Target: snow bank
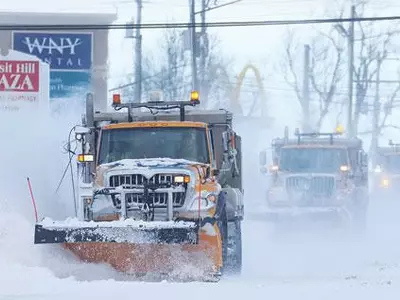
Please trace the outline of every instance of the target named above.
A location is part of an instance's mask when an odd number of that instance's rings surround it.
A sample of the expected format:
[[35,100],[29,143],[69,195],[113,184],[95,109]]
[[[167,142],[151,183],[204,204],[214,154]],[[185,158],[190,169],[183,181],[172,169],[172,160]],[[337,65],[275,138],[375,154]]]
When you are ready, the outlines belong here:
[[2,289],[15,287],[19,281],[21,286],[28,287],[29,282],[37,284],[42,281],[47,282],[43,286],[52,285],[49,278],[76,276],[83,278],[92,278],[88,271],[100,274],[112,274],[108,267],[101,267],[90,266],[84,271],[81,265],[70,255],[57,246],[51,245],[33,245],[35,216],[27,183],[27,176],[30,180],[37,207],[39,220],[47,216],[58,219],[63,219],[74,214],[73,194],[71,188],[71,177],[68,171],[58,191],[56,190],[69,159],[63,148],[67,140],[70,129],[81,121],[80,110],[75,107],[64,106],[57,114],[51,117],[47,114],[34,114],[8,113],[0,112],[0,136],[2,141],[0,149],[0,260],[0,285]]
[[64,184],[58,194],[54,193],[58,182],[67,163],[68,157],[62,153],[62,147],[65,142],[70,127],[74,121],[67,121],[59,117],[52,118],[47,114],[36,113],[32,115],[20,113],[7,113],[1,112],[0,117],[1,122],[0,135],[2,139],[2,147],[0,147],[1,166],[0,173],[0,234],[1,240],[0,257],[9,261],[11,256],[15,258],[14,262],[38,264],[41,257],[41,250],[33,246],[33,238],[35,217],[26,177],[30,178],[38,210],[39,218],[48,215],[55,217],[63,217],[64,213],[69,213],[71,206],[69,187]]

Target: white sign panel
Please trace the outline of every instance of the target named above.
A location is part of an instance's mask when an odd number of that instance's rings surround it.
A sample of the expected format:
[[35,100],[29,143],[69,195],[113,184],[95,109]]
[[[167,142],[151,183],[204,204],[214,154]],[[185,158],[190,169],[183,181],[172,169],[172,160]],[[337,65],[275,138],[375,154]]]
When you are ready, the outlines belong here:
[[9,49],[8,55],[4,56],[0,56],[0,111],[7,111],[11,112],[20,111],[31,111],[32,109],[49,110],[49,94],[50,68],[48,64],[43,62],[35,56],[30,55]]

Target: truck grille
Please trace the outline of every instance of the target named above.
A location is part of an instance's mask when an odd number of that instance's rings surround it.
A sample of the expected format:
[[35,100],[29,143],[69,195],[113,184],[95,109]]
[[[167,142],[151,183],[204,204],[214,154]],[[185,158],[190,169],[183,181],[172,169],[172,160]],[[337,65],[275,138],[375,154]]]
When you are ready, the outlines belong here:
[[311,177],[301,176],[291,176],[286,179],[286,188],[289,194],[303,192],[308,196],[315,197],[322,197],[327,198],[331,197],[334,193],[335,185],[335,181],[334,177],[330,176],[315,176]]
[[177,174],[171,175],[173,174],[157,174],[148,179],[143,175],[139,174],[129,174],[125,175],[116,175],[110,176],[109,181],[109,186],[113,188],[123,185],[137,186],[141,186],[145,183],[158,184],[172,184],[173,182],[173,176],[176,176]]
[[[158,174],[154,175],[149,179],[144,176],[140,174],[126,174],[122,175],[116,175],[110,176],[109,181],[109,185],[112,189],[122,185],[127,185],[123,188],[129,189],[130,188],[143,188],[143,185],[146,183],[157,185],[158,184],[172,184],[174,176],[180,175],[178,174]],[[158,192],[149,190],[148,202],[152,202],[155,208],[166,208],[168,201],[168,193],[163,191]],[[145,203],[144,195],[143,191],[142,193],[137,192],[133,193],[129,192],[125,194],[125,198],[126,204],[128,209],[136,205],[140,205]],[[173,206],[176,208],[182,207],[185,201],[186,193],[185,191],[174,191],[172,194],[173,202]],[[119,210],[121,207],[121,203],[119,200],[116,204],[116,206]]]
[[[149,201],[154,204],[154,207],[159,208],[165,208],[167,207],[168,199],[168,193],[163,192],[159,193],[149,192]],[[126,194],[126,199],[127,207],[129,207],[133,205],[134,204],[138,204],[140,205],[145,203],[144,194],[140,193],[130,193]],[[173,202],[173,206],[176,208],[182,207],[184,203],[185,197],[185,192],[173,192],[172,194]]]

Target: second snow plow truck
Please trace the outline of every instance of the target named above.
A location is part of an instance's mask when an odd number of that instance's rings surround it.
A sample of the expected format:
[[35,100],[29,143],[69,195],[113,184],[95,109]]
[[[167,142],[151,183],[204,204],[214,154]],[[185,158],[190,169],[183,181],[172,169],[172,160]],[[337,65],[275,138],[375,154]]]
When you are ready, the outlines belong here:
[[[317,132],[305,133],[295,132],[295,138],[289,138],[287,127],[284,138],[275,138],[272,143],[273,154],[272,158],[273,164],[268,171],[271,176],[271,181],[267,193],[267,216],[278,225],[282,221],[300,219],[306,220],[339,221],[339,224],[352,225],[360,229],[364,228],[369,204],[368,191],[368,158],[363,149],[362,142],[359,138],[349,138],[341,137],[342,132],[322,133]],[[266,167],[266,151],[261,151],[260,156],[261,167]]]
[[221,275],[227,272],[241,272],[242,258],[241,224],[244,210],[241,165],[241,139],[232,128],[232,114],[223,110],[211,111],[207,110],[185,109],[199,104],[199,93],[192,92],[190,101],[131,103],[122,103],[119,95],[113,95],[113,106],[115,110],[127,109],[127,112],[94,113],[93,97],[88,97],[84,126],[75,130],[76,140],[80,143],[81,152],[78,156],[77,217],[71,220],[56,221],[46,218],[35,225],[35,244],[60,243],[83,261],[109,264],[120,272],[137,275],[152,275],[170,278],[209,281],[218,281]]
[[382,146],[377,148],[375,154],[375,165],[372,166],[374,172],[372,177],[373,185],[373,198],[381,199],[385,199],[397,201],[397,193],[399,192],[400,174],[400,144],[394,143],[390,139],[387,147]]

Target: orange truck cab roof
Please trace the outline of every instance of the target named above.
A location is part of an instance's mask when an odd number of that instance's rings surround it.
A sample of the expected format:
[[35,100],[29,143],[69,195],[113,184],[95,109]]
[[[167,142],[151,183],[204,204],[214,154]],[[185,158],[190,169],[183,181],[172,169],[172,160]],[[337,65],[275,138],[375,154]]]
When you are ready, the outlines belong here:
[[151,127],[185,127],[206,128],[207,124],[202,122],[184,121],[142,121],[138,122],[126,122],[106,125],[102,128],[108,130],[115,129],[130,128]]
[[286,149],[301,148],[301,149],[308,148],[318,148],[339,149],[343,149],[348,148],[344,145],[332,145],[308,144],[298,144],[296,145],[288,145],[282,146],[282,149]]

